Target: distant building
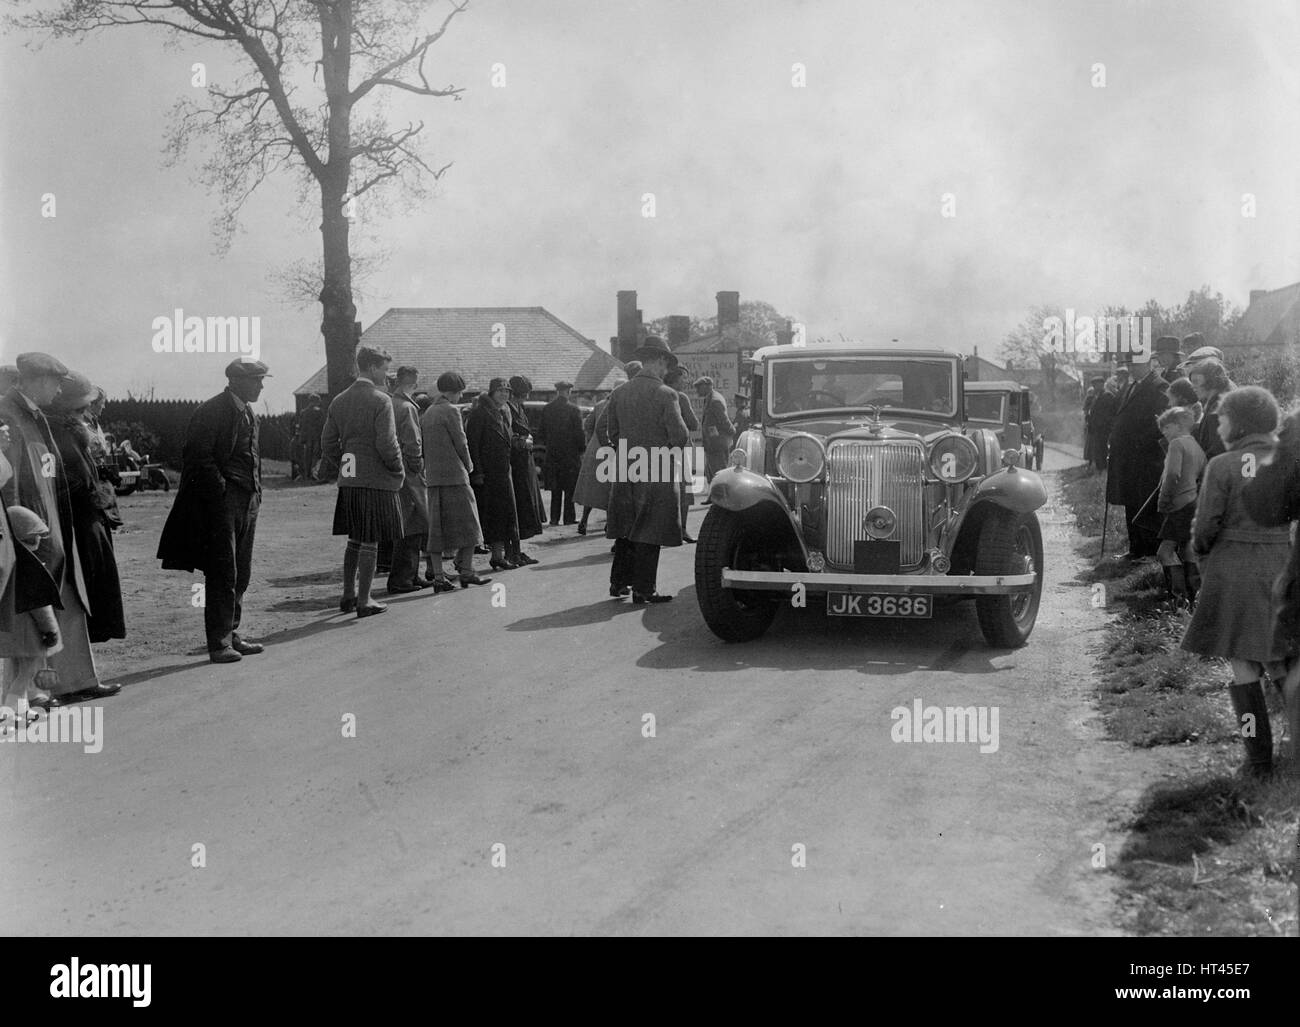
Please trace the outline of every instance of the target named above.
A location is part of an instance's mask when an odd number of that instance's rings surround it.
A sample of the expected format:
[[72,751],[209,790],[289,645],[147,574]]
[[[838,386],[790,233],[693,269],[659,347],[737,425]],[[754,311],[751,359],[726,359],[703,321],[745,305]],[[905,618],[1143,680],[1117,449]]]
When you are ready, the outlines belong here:
[[[393,358],[393,366],[410,365],[420,370],[419,386],[433,392],[438,375],[453,370],[463,375],[470,393],[482,391],[493,377],[525,376],[534,384],[534,398],[553,396],[555,381],[572,381],[576,392],[605,395],[626,378],[620,362],[542,307],[460,307],[456,308],[390,308],[361,334],[360,345],[387,351]],[[311,395],[327,395],[327,370],[323,367],[294,392],[300,408]]]
[[1275,347],[1293,346],[1300,342],[1300,282],[1274,290],[1251,290],[1249,298],[1249,304],[1242,317],[1239,346]]

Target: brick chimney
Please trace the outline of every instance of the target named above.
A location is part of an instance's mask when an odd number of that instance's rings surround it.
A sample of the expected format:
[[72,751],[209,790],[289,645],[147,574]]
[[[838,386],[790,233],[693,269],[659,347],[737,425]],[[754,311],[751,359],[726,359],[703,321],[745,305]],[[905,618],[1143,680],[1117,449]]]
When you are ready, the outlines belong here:
[[725,350],[738,349],[740,342],[740,303],[738,291],[721,291],[716,294],[718,317],[718,329],[723,341]]
[[1249,295],[1249,303],[1252,304],[1267,294],[1270,290],[1261,290],[1251,289]]
[[676,352],[680,346],[688,342],[690,338],[690,317],[686,315],[670,315],[668,318],[667,341],[671,350]]
[[794,332],[792,322],[787,320],[784,327],[776,331],[776,341],[777,345],[782,346],[792,345]]
[[640,322],[639,312],[637,308],[637,294],[635,290],[622,290],[617,293],[617,345],[613,354],[618,360],[625,362],[633,358],[631,354],[639,344],[637,328]]

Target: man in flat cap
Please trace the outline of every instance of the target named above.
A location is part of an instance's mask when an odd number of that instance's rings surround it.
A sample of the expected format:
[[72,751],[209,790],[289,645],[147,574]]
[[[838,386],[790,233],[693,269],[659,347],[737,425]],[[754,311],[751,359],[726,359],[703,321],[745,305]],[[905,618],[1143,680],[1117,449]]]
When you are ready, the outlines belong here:
[[90,646],[87,616],[90,604],[75,542],[72,504],[67,475],[43,409],[54,402],[71,373],[59,360],[42,353],[22,353],[16,359],[17,381],[0,400],[0,419],[10,428],[4,454],[12,469],[12,476],[0,492],[4,505],[29,508],[49,529],[36,553],[57,591],[56,612],[62,650],[48,657],[49,666],[57,675],[57,685],[51,689],[54,704],[115,694],[121,686],[100,684]]
[[578,407],[568,399],[573,385],[566,381],[555,382],[556,397],[545,406],[539,416],[537,442],[546,447],[545,463],[543,470],[543,487],[550,491],[550,520],[552,524],[572,525],[577,521],[574,496],[586,443],[582,417]]
[[1178,350],[1178,339],[1163,336],[1156,344],[1156,353],[1132,354],[1134,380],[1119,400],[1108,442],[1107,502],[1125,506],[1130,551],[1119,558],[1133,560],[1154,555],[1158,546],[1159,515],[1154,500],[1148,501],[1160,484],[1165,455],[1160,444],[1162,436],[1155,419],[1167,406],[1167,386],[1156,354]]
[[261,495],[258,424],[252,405],[260,395],[269,370],[264,363],[240,357],[226,367],[227,389],[198,407],[186,429],[182,458],[182,475],[175,502],[164,526],[157,555],[165,569],[202,570],[206,577],[204,618],[210,662],[231,663],[264,650],[261,644],[244,640],[239,634],[243,597],[251,577],[251,560]]
[[[657,593],[657,571],[661,546],[681,546],[683,527],[680,514],[678,482],[632,480],[627,468],[618,467],[611,486],[605,537],[616,541],[610,581],[610,597],[622,598],[630,588],[634,605],[669,602],[673,597]],[[681,414],[676,392],[662,381],[666,371],[678,362],[662,338],[649,335],[633,355],[643,363],[640,373],[623,387],[611,392],[608,408],[608,436],[614,450],[626,449],[630,466],[641,454],[643,465],[658,466],[664,463],[659,457],[665,447],[680,449],[688,444],[689,432]]]
[[507,405],[503,412],[509,418],[511,429],[511,455],[512,485],[516,501],[517,537],[507,544],[506,560],[522,567],[541,562],[521,550],[520,541],[541,534],[545,518],[536,465],[532,452],[534,441],[533,430],[525,404],[533,389],[532,381],[523,375],[515,375],[508,380],[509,392]]
[[736,430],[728,415],[726,398],[716,390],[712,378],[705,376],[694,381],[695,392],[703,401],[703,409],[700,419],[702,439],[706,462],[705,474],[710,482],[717,472],[728,465],[729,457],[734,445]]
[[429,515],[427,495],[423,480],[424,463],[419,409],[412,398],[418,379],[418,369],[404,364],[398,367],[391,397],[398,440],[404,465],[404,481],[399,494],[403,513],[404,538],[392,542],[387,590],[391,594],[409,593],[424,587],[424,581],[419,576],[420,554],[429,529]]

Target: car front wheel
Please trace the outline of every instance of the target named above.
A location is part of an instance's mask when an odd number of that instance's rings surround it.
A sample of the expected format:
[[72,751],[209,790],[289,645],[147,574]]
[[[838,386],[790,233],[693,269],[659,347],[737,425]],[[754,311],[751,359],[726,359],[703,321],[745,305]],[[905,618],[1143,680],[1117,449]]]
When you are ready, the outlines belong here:
[[1032,591],[1001,595],[976,597],[976,610],[982,632],[989,645],[996,648],[1016,648],[1026,643],[1033,629],[1041,598],[1043,557],[1041,531],[1036,517],[1033,513],[1021,515],[1008,510],[996,509],[987,516],[980,527],[974,573],[978,575],[1016,575],[1033,572],[1037,575]]
[[757,639],[765,633],[775,617],[779,601],[764,593],[726,588],[722,584],[722,569],[765,569],[771,565],[765,558],[759,533],[748,527],[740,515],[712,505],[699,530],[695,558],[695,581],[698,604],[707,626],[725,642],[743,642]]

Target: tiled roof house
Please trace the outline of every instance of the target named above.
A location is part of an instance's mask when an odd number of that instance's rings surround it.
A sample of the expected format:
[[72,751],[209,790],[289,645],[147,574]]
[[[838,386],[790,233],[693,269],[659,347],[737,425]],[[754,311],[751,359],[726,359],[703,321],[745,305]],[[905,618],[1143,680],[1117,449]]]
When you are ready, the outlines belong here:
[[[537,394],[552,393],[555,381],[570,380],[577,391],[607,392],[626,378],[621,363],[542,307],[458,307],[454,308],[390,308],[362,333],[360,345],[384,350],[393,357],[393,366],[412,365],[420,371],[420,385],[432,390],[438,375],[451,369],[462,374],[471,393],[484,390],[491,378],[520,374],[532,380]],[[294,392],[296,396],[327,395],[327,370],[323,367]]]
[[1243,315],[1241,326],[1244,345],[1270,347],[1293,345],[1300,341],[1300,282],[1274,290],[1251,290],[1249,304]]

